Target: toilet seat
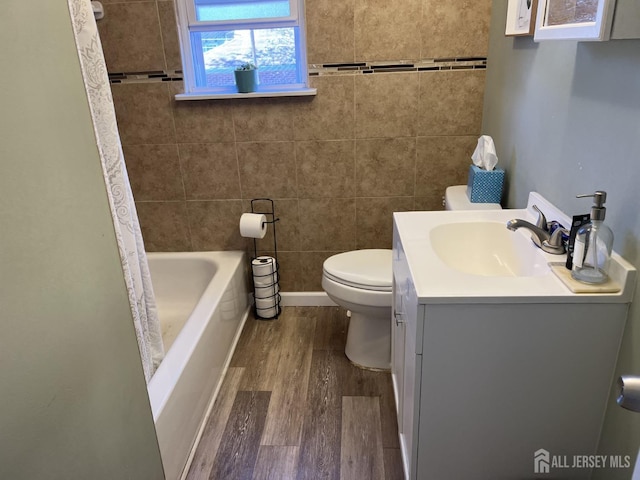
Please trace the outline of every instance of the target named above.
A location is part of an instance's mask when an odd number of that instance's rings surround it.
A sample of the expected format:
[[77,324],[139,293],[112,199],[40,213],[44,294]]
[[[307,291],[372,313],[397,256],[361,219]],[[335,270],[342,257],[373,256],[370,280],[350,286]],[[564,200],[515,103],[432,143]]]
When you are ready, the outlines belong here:
[[341,303],[337,299],[341,299],[346,309],[350,310],[374,308],[383,307],[390,307],[392,303],[392,291],[378,291],[349,286],[342,283],[336,282],[324,275],[322,281],[322,285],[323,289],[334,302],[340,305]]
[[385,249],[367,249],[346,252],[332,256],[325,261],[323,267],[323,273],[329,280],[354,288],[366,290],[385,292],[392,292],[392,251]]
[[391,292],[392,288],[391,286],[387,287],[381,287],[361,284],[354,282],[350,282],[344,279],[332,275],[325,270],[324,271],[324,276],[330,280],[336,283],[349,287],[357,289],[374,291],[385,292]]

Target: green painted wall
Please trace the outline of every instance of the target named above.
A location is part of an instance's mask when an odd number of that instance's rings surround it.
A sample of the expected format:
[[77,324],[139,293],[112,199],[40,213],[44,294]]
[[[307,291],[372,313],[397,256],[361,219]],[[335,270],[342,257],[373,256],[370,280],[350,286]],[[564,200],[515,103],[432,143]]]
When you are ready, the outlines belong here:
[[32,2],[9,0],[3,2],[0,18],[0,64],[3,70],[0,81],[0,367],[0,479],[164,479],[124,281],[99,159],[74,41],[66,1]]
[[[508,181],[506,203],[508,207],[525,207],[529,191],[538,191],[569,214],[588,212],[591,202],[574,198],[576,194],[604,190],[609,194],[607,219],[615,235],[614,249],[640,269],[640,40],[620,40],[598,43],[579,43],[571,41],[533,42],[532,37],[518,38],[504,36],[507,0],[495,0],[493,6],[483,124],[483,132],[494,137],[501,166],[507,170]],[[600,453],[630,455],[635,459],[640,443],[640,415],[628,412],[615,405],[613,388],[600,444]],[[632,305],[616,373],[640,374],[640,307]],[[595,472],[594,478],[619,479],[630,478],[631,470]],[[640,291],[634,295],[640,302]]]

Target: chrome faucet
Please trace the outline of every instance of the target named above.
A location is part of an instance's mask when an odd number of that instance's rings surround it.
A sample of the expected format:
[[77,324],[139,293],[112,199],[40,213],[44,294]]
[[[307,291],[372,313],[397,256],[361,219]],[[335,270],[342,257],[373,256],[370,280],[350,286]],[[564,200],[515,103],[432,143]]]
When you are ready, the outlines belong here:
[[542,211],[535,205],[532,206],[538,213],[538,219],[535,225],[525,220],[519,219],[513,219],[507,222],[506,226],[510,230],[515,231],[520,228],[527,228],[531,233],[531,238],[534,244],[545,252],[552,254],[561,254],[565,253],[565,248],[562,237],[563,233],[568,234],[566,229],[559,227],[552,233],[549,230],[549,225]]

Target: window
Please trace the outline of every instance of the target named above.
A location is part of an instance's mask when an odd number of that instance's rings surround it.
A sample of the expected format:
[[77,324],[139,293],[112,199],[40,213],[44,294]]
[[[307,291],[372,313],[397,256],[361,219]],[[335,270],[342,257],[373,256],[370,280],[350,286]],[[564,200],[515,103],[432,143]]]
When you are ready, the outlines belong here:
[[233,70],[244,63],[250,62],[258,66],[258,96],[315,94],[314,90],[307,88],[307,72],[305,42],[303,0],[177,0],[178,19],[185,81],[185,94],[177,97],[192,98],[206,98],[218,96],[233,96],[236,92]]

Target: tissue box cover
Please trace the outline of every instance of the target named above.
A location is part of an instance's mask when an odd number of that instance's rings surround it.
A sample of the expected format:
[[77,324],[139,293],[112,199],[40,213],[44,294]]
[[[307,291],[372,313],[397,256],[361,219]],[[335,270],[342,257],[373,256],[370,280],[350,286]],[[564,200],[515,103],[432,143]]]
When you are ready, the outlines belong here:
[[467,194],[471,203],[500,203],[501,199],[505,172],[501,169],[495,169],[491,171],[483,170],[475,165],[471,165],[469,171],[467,190]]

